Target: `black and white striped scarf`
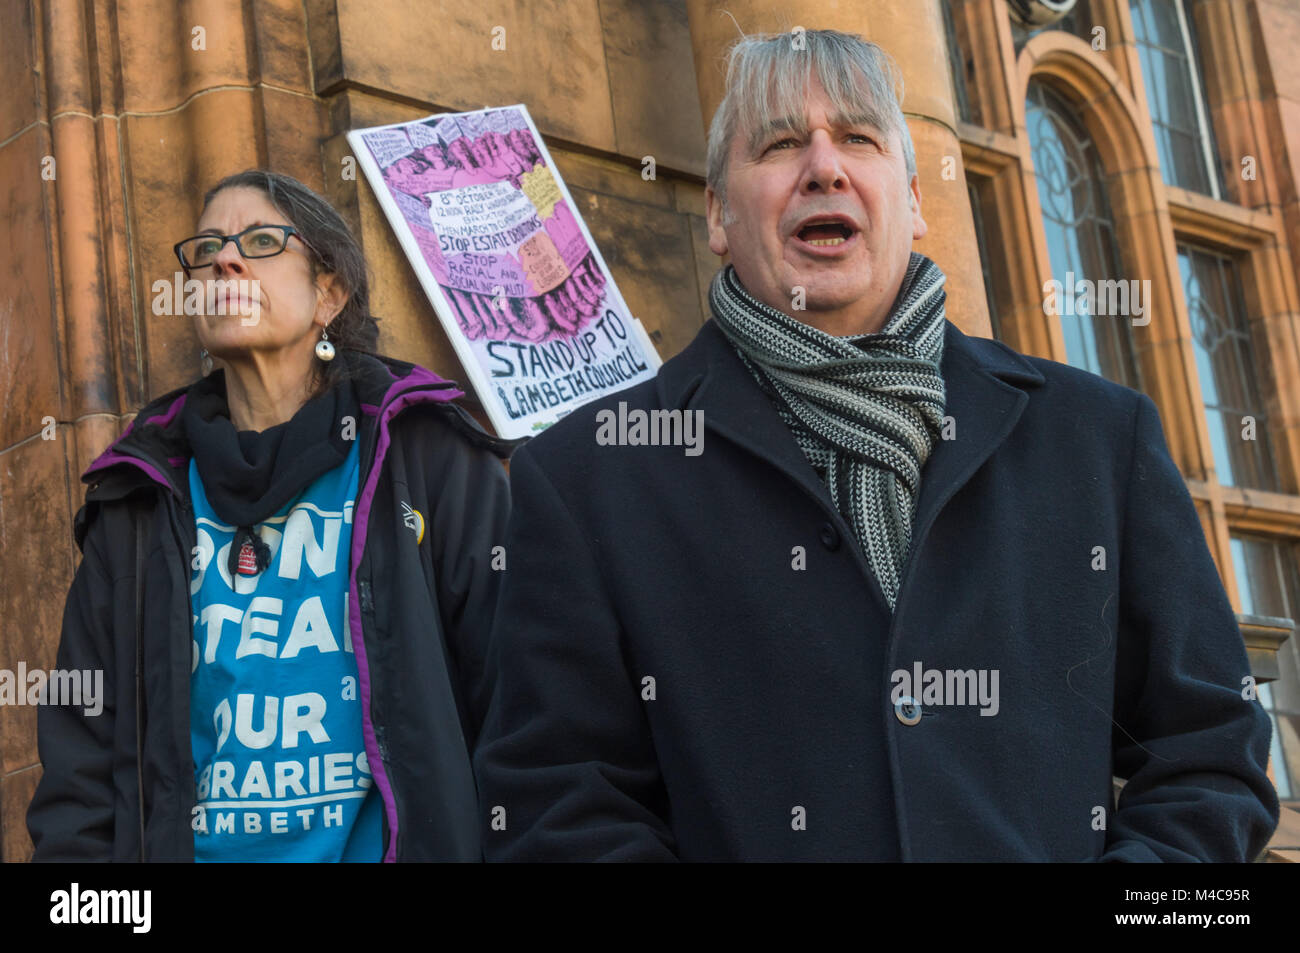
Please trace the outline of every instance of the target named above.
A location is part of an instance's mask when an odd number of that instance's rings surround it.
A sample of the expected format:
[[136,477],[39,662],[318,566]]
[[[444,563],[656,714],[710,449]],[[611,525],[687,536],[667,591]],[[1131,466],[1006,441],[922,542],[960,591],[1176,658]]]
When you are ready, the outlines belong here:
[[826,482],[833,501],[854,532],[893,610],[911,542],[912,518],[920,487],[920,474],[942,425],[946,394],[940,368],[944,336],[944,275],[930,259],[913,251],[900,292],[880,332],[837,338],[756,300],[740,282],[730,264],[717,273],[709,289],[712,315],[776,406],[808,460]]

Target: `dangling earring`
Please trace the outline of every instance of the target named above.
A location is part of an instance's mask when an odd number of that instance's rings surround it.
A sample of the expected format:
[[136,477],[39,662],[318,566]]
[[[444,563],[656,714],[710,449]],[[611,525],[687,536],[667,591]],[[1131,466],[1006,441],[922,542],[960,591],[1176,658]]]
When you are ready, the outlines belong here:
[[316,344],[315,349],[316,356],[323,362],[329,362],[333,360],[335,356],[335,348],[328,340],[327,331],[323,327],[322,332],[322,339]]
[[205,377],[211,373],[213,368],[213,361],[211,356],[207,349],[202,349],[200,356],[201,374]]

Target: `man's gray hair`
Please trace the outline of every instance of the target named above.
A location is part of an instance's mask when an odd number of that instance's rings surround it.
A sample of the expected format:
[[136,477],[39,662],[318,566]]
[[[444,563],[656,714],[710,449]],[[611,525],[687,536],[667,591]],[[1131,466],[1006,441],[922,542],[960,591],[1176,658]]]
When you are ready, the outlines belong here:
[[776,123],[806,134],[806,98],[811,79],[815,74],[830,101],[834,118],[851,121],[865,121],[887,135],[898,133],[909,179],[916,171],[914,148],[900,104],[903,82],[896,64],[883,49],[857,35],[831,30],[811,30],[786,33],[749,35],[738,41],[730,50],[725,94],[712,119],[708,137],[706,181],[725,206],[727,165],[732,141],[739,130],[747,131],[751,152]]

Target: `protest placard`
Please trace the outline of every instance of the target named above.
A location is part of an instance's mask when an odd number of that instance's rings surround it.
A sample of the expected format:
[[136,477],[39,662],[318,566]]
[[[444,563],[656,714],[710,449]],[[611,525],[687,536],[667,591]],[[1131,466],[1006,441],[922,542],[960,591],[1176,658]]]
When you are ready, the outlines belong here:
[[517,105],[463,113],[441,114],[405,123],[350,131],[350,144],[498,434],[506,439],[535,434],[582,404],[653,376],[661,361],[642,325],[629,311],[524,105]]

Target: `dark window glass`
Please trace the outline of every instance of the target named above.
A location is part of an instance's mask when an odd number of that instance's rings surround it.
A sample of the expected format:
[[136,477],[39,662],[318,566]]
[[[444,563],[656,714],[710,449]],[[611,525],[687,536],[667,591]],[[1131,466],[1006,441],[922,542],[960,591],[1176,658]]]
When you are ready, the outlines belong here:
[[1082,31],[1086,22],[1086,0],[1078,0],[1073,10],[1050,28],[1058,29],[1082,37]]
[[[1242,613],[1295,619],[1300,607],[1300,581],[1297,576],[1293,544],[1286,541],[1236,534],[1231,537],[1231,549],[1235,573],[1237,578]],[[1273,727],[1270,757],[1279,798],[1288,800],[1300,798],[1300,650],[1294,634],[1279,648],[1279,677],[1275,682],[1259,685],[1259,699],[1269,714]]]
[[1200,83],[1194,28],[1181,0],[1129,0],[1132,19],[1163,177],[1169,184],[1218,197],[1221,185],[1213,158],[1216,152],[1206,115],[1204,94]]
[[[1187,244],[1178,244],[1178,259],[1188,310],[1197,365],[1217,476],[1222,484],[1276,491],[1278,486],[1264,408],[1256,380],[1252,343],[1235,266],[1231,259]],[[1254,418],[1253,430],[1245,418]]]
[[1079,111],[1048,86],[1031,81],[1026,106],[1026,119],[1053,276],[1071,301],[1057,300],[1069,363],[1135,389],[1140,389],[1140,379],[1133,352],[1130,314],[1088,313],[1086,300],[1073,296],[1078,281],[1105,282],[1121,280],[1121,271],[1101,165],[1093,143],[1074,115]]
[[979,192],[974,183],[968,182],[968,194],[974,222],[983,279],[992,332],[995,339],[1001,340],[1002,336],[999,321],[999,313],[992,276],[987,233],[985,228],[983,209]]
[[953,13],[953,0],[943,0],[941,7],[943,12],[953,93],[958,115],[962,121],[972,122],[972,113],[966,81],[965,60],[958,38]]

